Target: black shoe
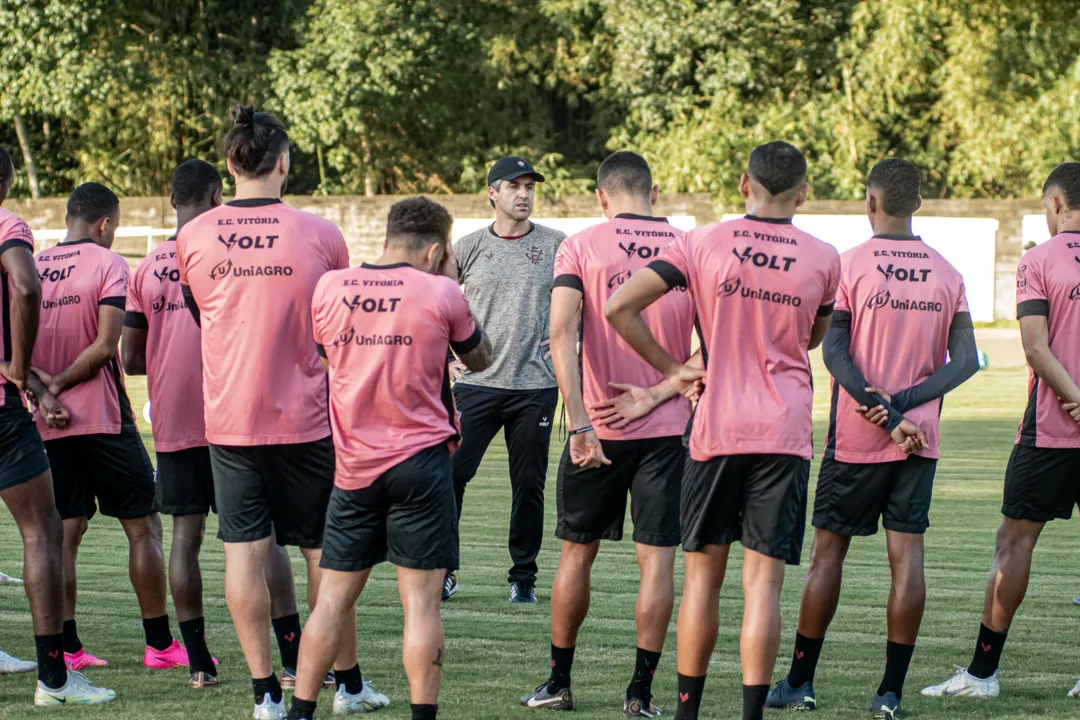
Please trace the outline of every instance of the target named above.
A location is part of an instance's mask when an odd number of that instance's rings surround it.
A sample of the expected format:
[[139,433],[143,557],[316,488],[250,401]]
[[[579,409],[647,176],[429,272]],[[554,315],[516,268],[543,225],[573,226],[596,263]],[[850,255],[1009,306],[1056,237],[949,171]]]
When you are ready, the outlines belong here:
[[537,688],[535,692],[521,698],[521,705],[525,707],[568,711],[573,710],[573,701],[571,691],[569,687],[559,689],[553,692],[549,688],[550,682],[546,682]]
[[662,715],[661,711],[648,701],[635,698],[624,701],[623,716],[630,718],[656,718]]
[[442,589],[441,598],[443,602],[449,600],[459,589],[459,587],[456,576],[456,572],[452,571],[447,571]]
[[510,596],[510,603],[529,604],[535,604],[538,602],[535,592],[534,583],[526,581],[517,581],[511,583]]
[[798,687],[792,687],[786,677],[776,683],[767,696],[765,707],[772,708],[784,708],[805,711],[812,711],[816,709],[816,697],[812,681],[809,681]]
[[883,720],[893,720],[904,716],[899,699],[894,692],[888,692],[883,695],[877,695],[873,698],[871,707],[872,717]]

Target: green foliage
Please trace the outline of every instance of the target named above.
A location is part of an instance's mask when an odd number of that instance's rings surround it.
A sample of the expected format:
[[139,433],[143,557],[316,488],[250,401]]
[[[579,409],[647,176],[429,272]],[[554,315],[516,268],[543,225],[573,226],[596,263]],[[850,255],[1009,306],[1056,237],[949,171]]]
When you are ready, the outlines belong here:
[[127,195],[167,192],[172,167],[187,157],[201,156],[225,168],[219,148],[234,103],[253,103],[282,115],[295,141],[293,191],[327,193],[473,192],[482,188],[486,164],[503,153],[525,154],[549,175],[548,193],[588,191],[598,162],[614,148],[632,148],[648,156],[664,192],[708,192],[725,205],[737,205],[736,180],[753,145],[778,137],[794,142],[808,153],[815,198],[858,198],[865,174],[879,158],[903,154],[925,170],[925,195],[933,197],[1023,197],[1036,192],[1050,168],[1080,152],[1080,0],[976,0],[960,3],[941,0],[668,0],[119,0],[5,0],[0,6],[6,48],[0,60],[0,144],[16,145],[9,119],[23,117],[45,193],[60,194],[82,179],[102,179]]

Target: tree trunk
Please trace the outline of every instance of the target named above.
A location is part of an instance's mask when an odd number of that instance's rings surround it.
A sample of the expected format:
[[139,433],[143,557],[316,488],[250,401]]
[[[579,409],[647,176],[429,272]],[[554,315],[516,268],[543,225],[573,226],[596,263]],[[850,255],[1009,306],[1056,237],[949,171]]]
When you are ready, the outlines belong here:
[[20,114],[14,114],[14,124],[19,143],[21,148],[30,186],[31,196],[35,200],[40,198],[40,193],[37,175],[29,142],[21,116]]

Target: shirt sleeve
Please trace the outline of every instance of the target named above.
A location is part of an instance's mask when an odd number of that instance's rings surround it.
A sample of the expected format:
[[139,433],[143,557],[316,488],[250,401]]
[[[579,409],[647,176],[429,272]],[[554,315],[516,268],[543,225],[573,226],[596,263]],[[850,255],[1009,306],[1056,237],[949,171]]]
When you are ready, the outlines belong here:
[[26,247],[33,255],[34,249],[34,241],[32,233],[28,225],[20,219],[19,219],[3,232],[0,241],[0,255],[14,247]]
[[314,341],[320,347],[326,345],[326,334],[325,330],[327,310],[326,309],[326,304],[323,300],[328,276],[324,275],[318,282],[313,295],[311,312]]
[[1028,316],[1048,316],[1050,307],[1049,301],[1045,288],[1041,264],[1034,259],[1026,259],[1035,251],[1029,251],[1018,267],[1016,284],[1017,296],[1017,319]]
[[577,249],[574,242],[563,242],[556,253],[554,265],[554,280],[553,287],[569,287],[583,292],[584,288]]
[[177,251],[176,256],[180,283],[184,286],[188,286],[186,254],[186,241],[185,228],[181,228],[177,236]]
[[817,313],[818,317],[825,317],[831,315],[837,302],[842,275],[842,264],[838,253],[833,251],[829,269],[826,279],[825,289]]
[[141,281],[145,273],[144,269],[145,265],[139,265],[132,279],[127,293],[124,326],[139,329],[148,329],[148,322],[140,293]]
[[331,262],[331,269],[335,270],[348,269],[350,266],[349,251],[343,235],[338,227],[332,223],[328,223],[330,228]]
[[99,296],[99,305],[108,305],[117,307],[121,310],[125,309],[129,278],[129,271],[126,261],[117,255],[110,259],[106,267]]
[[457,286],[449,286],[444,292],[445,301],[444,305],[449,332],[450,346],[455,353],[460,356],[473,350],[481,343],[483,335],[481,330],[477,326],[468,302],[461,288]]
[[650,263],[648,267],[661,276],[669,288],[682,287],[690,288],[689,280],[691,276],[691,255],[689,241],[693,233],[687,233],[680,236],[666,248],[661,258]]

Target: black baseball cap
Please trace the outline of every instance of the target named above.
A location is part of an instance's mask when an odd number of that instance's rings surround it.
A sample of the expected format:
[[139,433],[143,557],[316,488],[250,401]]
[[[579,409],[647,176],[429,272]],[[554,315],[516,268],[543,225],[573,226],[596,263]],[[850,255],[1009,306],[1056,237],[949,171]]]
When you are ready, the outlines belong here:
[[489,186],[499,181],[512,180],[530,174],[536,182],[545,182],[544,176],[534,170],[529,163],[521,158],[513,156],[506,156],[495,162],[488,173],[487,182]]

